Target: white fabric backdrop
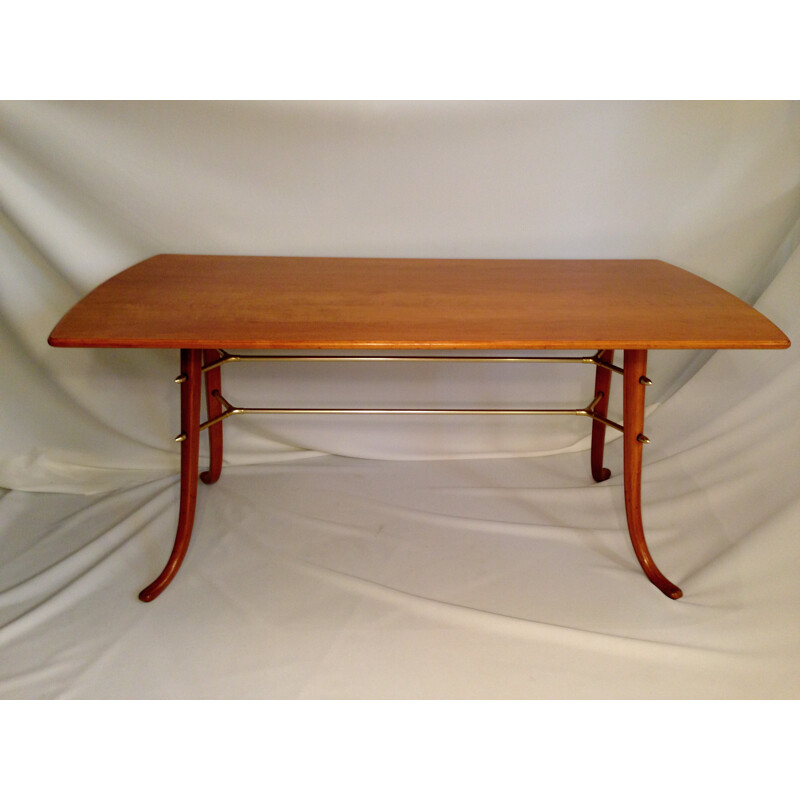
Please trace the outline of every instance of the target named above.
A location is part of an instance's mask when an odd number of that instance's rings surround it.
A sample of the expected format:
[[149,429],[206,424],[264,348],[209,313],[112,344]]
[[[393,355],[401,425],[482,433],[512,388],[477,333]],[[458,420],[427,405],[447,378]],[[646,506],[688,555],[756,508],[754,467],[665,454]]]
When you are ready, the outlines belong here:
[[[193,546],[178,580],[155,604],[143,606],[134,595],[160,568],[171,545],[176,509],[177,358],[172,352],[54,350],[45,343],[50,329],[72,303],[107,276],[155,252],[474,257],[657,257],[683,266],[757,305],[796,342],[800,229],[800,103],[0,103],[0,330],[4,379],[0,389],[0,506],[0,696],[14,697],[796,697],[798,692],[798,388],[797,351],[652,352],[644,479],[645,525],[657,562],[687,593],[677,604],[663,598],[640,574],[625,533],[619,440],[609,436],[610,482],[595,487],[588,473],[587,428],[582,419],[512,420],[238,420],[226,427],[226,467],[219,485],[201,491]],[[576,367],[461,366],[243,367],[228,367],[225,383],[243,404],[269,400],[365,402],[575,403],[591,393],[592,370]],[[613,386],[611,411],[620,414],[620,386]]]

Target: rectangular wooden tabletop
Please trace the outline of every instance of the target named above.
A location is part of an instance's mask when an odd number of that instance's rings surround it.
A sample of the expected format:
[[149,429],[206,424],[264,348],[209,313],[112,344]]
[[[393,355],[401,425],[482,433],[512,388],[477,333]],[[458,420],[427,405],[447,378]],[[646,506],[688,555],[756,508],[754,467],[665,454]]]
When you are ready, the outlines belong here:
[[565,349],[788,348],[789,340],[775,325],[740,299],[707,281],[673,265],[658,260],[513,260],[253,257],[170,254],[155,256],[131,267],[98,286],[66,314],[48,338],[53,346],[100,347],[286,349]]

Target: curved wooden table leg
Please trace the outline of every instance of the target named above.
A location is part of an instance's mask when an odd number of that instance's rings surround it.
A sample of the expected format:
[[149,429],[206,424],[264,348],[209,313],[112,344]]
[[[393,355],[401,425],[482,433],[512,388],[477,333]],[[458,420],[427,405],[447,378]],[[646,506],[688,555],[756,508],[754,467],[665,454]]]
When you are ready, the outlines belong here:
[[160,595],[172,580],[179,569],[188,549],[195,514],[198,474],[201,385],[201,350],[185,350],[181,351],[181,373],[187,377],[181,385],[181,417],[182,433],[186,435],[181,445],[181,477],[179,518],[173,549],[166,565],[159,576],[148,586],[139,593],[139,599],[144,602],[150,602]]
[[[603,461],[606,427],[603,422],[593,421],[592,428],[591,451],[591,464],[592,476],[597,483],[607,480],[612,474],[608,468],[603,467]],[[601,415],[607,418],[612,371],[598,366],[596,372],[594,397],[597,397],[598,393],[602,393],[602,398],[594,409]],[[599,359],[608,362],[613,362],[614,350],[604,350],[599,353]]]
[[[200,479],[207,484],[213,484],[219,479],[222,467],[223,442],[222,435],[222,421],[208,427],[209,441],[209,469],[200,475]],[[205,372],[205,387],[206,405],[208,420],[222,414],[222,405],[216,393],[221,392],[221,366]],[[219,351],[212,349],[204,351],[203,359],[205,364],[211,363],[219,358]]]
[[643,433],[645,385],[639,381],[646,375],[647,350],[624,350],[624,410],[623,415],[624,439],[624,483],[626,514],[632,545],[638,560],[647,577],[659,590],[672,599],[679,599],[683,593],[662,574],[654,562],[647,546],[643,529],[641,513],[641,496],[642,442],[639,438]]

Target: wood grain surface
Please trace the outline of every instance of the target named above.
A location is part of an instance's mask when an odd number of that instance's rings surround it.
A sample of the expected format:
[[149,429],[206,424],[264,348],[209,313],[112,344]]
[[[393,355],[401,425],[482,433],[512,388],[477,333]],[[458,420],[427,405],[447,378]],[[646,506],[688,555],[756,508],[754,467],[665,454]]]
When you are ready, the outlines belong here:
[[289,349],[581,349],[788,348],[788,338],[764,316],[728,292],[680,268],[655,260],[505,260],[252,257],[172,254],[155,256],[131,267],[98,286],[66,314],[48,338],[53,346],[94,347]]

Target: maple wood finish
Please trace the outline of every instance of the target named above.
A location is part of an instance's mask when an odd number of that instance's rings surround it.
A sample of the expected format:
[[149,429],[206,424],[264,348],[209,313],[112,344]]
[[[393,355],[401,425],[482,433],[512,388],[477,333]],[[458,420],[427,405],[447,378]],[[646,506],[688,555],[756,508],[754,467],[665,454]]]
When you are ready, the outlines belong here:
[[[596,482],[606,481],[611,475],[611,471],[603,466],[606,424],[595,420],[592,425],[591,452],[590,462],[593,477]],[[603,395],[595,408],[596,412],[607,418],[612,372],[599,366],[596,367],[595,388],[594,396]],[[603,350],[598,355],[599,360],[609,363],[613,363],[614,355],[614,350]]]
[[[647,350],[651,349],[788,348],[789,339],[765,317],[728,292],[680,268],[655,260],[485,260],[381,259],[160,255],[139,263],[103,283],[72,308],[55,327],[48,341],[54,346],[172,348],[181,350],[181,482],[179,519],[173,551],[159,577],[138,595],[146,603],[159,595],[175,576],[187,552],[194,518],[198,476],[201,393],[204,373],[208,421],[224,416],[218,348],[273,350],[311,349],[332,350],[597,350],[596,370],[591,453],[591,472],[596,481],[606,480],[611,472],[602,465],[606,428],[608,406],[614,350],[624,349],[623,408],[624,490],[627,521],[633,549],[648,579],[666,595],[677,600],[683,593],[657,569],[645,541],[641,513],[641,478]],[[222,465],[222,419],[209,426],[210,466],[199,478],[210,485],[219,479]]]
[[60,320],[49,340],[54,346],[283,349],[491,349],[712,348],[787,347],[789,341],[768,319],[734,296],[695,275],[660,261],[584,261],[379,259],[159,255],[135,265],[97,287]]
[[200,409],[201,401],[201,351],[184,349],[180,353],[181,374],[186,378],[181,385],[181,419],[182,431],[185,437],[181,445],[181,482],[179,516],[175,542],[167,563],[158,577],[149,585],[139,593],[139,599],[145,602],[150,602],[160,594],[172,580],[179,569],[188,549],[195,515],[198,473]]
[[[210,462],[209,469],[200,475],[200,479],[207,484],[213,484],[219,479],[222,467],[223,441],[222,437],[223,431],[221,423],[208,428],[209,440],[209,456]],[[209,419],[217,416],[222,413],[222,405],[218,397],[221,390],[221,367],[218,366],[205,372],[206,402],[206,408]],[[203,358],[204,366],[218,360],[219,354],[216,349],[204,350]]]
[[679,599],[683,593],[660,572],[649,551],[644,535],[641,512],[641,478],[645,397],[645,388],[647,350],[626,350],[624,354],[623,416],[624,488],[626,514],[631,542],[640,565],[651,582],[672,599]]

